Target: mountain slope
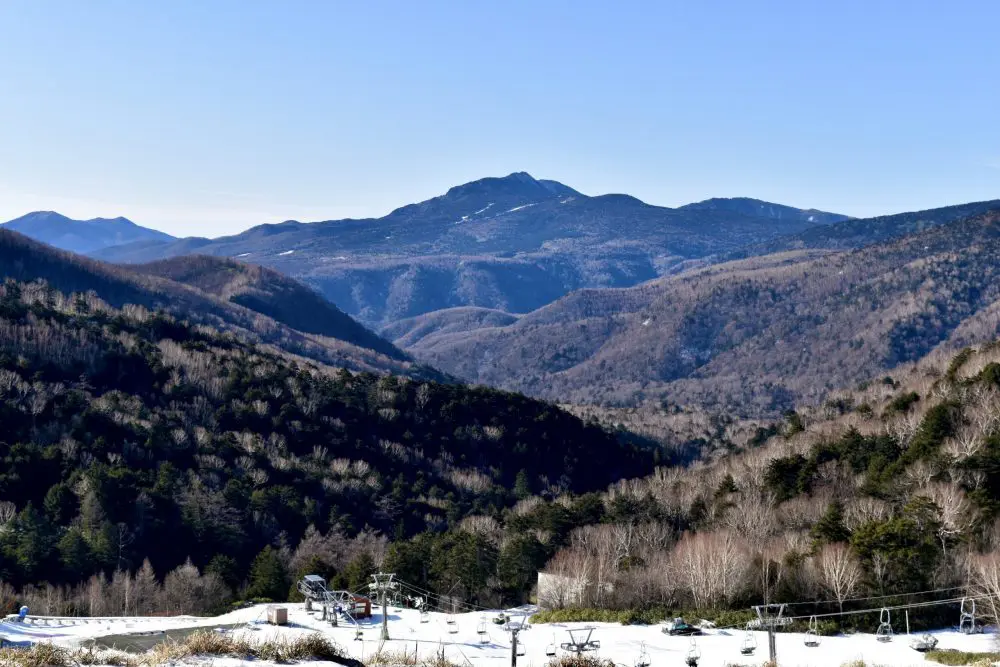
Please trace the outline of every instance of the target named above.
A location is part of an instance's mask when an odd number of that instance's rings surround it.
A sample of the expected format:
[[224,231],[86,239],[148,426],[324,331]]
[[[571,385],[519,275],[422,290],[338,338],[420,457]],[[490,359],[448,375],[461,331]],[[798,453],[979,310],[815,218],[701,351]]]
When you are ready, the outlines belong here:
[[678,210],[701,210],[730,211],[747,215],[778,220],[792,219],[816,225],[828,225],[852,219],[848,216],[811,209],[801,209],[750,198],[714,198],[682,206]]
[[648,205],[628,195],[587,196],[555,181],[537,180],[524,172],[500,178],[487,178],[451,188],[444,195],[396,209],[382,218],[304,223],[294,221],[258,226],[238,235],[216,239],[183,239],[173,243],[135,243],[95,252],[92,256],[114,262],[143,262],[195,252],[263,264],[309,284],[348,313],[366,323],[379,326],[449,307],[472,306],[522,314],[538,308],[575,289],[586,287],[628,287],[675,271],[691,261],[805,230],[817,224],[807,214],[793,215],[794,208],[778,207],[782,215],[750,213],[719,206],[672,209]]
[[[471,515],[512,507],[525,492],[593,492],[621,477],[652,473],[653,452],[620,444],[613,435],[549,404],[500,391],[365,373],[353,374],[247,342],[202,323],[194,325],[128,305],[117,308],[40,283],[8,280],[0,285],[0,506],[4,511],[0,542],[0,570],[6,585],[78,583],[114,568],[136,570],[146,557],[163,574],[187,561],[216,577],[209,606],[223,603],[220,580],[238,590],[260,551],[283,558],[269,595],[283,600],[296,573],[321,566],[325,574],[346,576],[354,589],[362,585],[375,561],[354,561],[360,549],[368,559],[384,556],[389,535],[402,542],[416,535],[431,536]],[[48,275],[62,282],[89,268],[94,288],[113,288],[114,277],[85,262]],[[26,267],[44,260],[30,242],[21,244]],[[142,298],[144,291],[122,279],[117,297]],[[0,233],[0,248],[10,247],[13,234]],[[294,560],[285,558],[301,543]]]
[[[235,334],[251,342],[271,344],[287,352],[345,368],[440,378],[441,374],[415,364],[404,354],[373,334],[359,337],[356,326],[345,329],[356,341],[343,340],[329,335],[301,331],[278,319],[286,314],[258,295],[258,286],[269,282],[259,279],[257,287],[248,281],[245,292],[249,306],[257,306],[270,311],[277,317],[231,301],[228,296],[214,296],[207,291],[156,275],[149,275],[85,258],[52,248],[16,233],[0,230],[0,277],[23,282],[43,280],[54,289],[68,293],[92,293],[115,309],[134,304],[152,311],[163,310],[185,320]],[[319,303],[314,299],[310,301],[327,321],[338,313],[331,305]],[[287,290],[286,278],[268,275],[273,284]],[[238,283],[252,275],[260,275],[260,270],[247,267]],[[292,291],[296,299],[311,294],[307,289]],[[230,270],[239,275],[238,264],[231,262]],[[279,299],[281,292],[276,290],[274,297]]]
[[700,405],[750,416],[775,414],[801,401],[819,400],[824,392],[918,359],[939,345],[953,346],[998,335],[1000,304],[1000,210],[850,253],[786,253],[708,267],[625,290],[579,290],[506,326],[429,337],[410,348],[417,357],[466,379],[575,403],[600,402],[628,405],[651,400]]
[[428,337],[466,332],[485,327],[500,327],[510,325],[517,321],[517,317],[502,311],[470,307],[461,307],[436,311],[419,316],[398,321],[383,329],[380,333],[401,347],[428,346]]
[[16,219],[0,224],[0,229],[18,232],[37,240],[64,250],[82,254],[93,252],[101,249],[124,244],[148,242],[162,243],[174,241],[174,237],[159,231],[142,227],[123,217],[110,219],[98,218],[87,220],[74,220],[52,211],[40,211],[31,213]]
[[131,267],[134,271],[147,275],[154,275],[192,286],[227,301],[247,307],[303,332],[340,339],[363,348],[368,348],[395,359],[405,359],[406,355],[390,343],[367,329],[308,287],[275,271],[258,266],[245,264],[233,260],[199,255],[191,255]]
[[784,236],[759,244],[754,244],[723,256],[727,259],[743,258],[799,249],[854,249],[917,233],[935,227],[1000,208],[1000,200],[991,200],[927,210],[861,219],[849,219],[820,227],[811,228],[795,234]]

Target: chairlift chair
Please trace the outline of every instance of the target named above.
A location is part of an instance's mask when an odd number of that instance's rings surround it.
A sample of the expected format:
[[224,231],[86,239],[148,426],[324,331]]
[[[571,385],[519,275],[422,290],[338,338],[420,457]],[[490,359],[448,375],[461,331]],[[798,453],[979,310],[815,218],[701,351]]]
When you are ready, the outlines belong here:
[[523,642],[518,642],[516,649],[516,657],[522,657],[526,655],[526,648]]
[[976,623],[975,619],[976,611],[976,605],[974,599],[963,598],[961,604],[961,610],[959,630],[965,634],[972,634],[976,632]]
[[741,647],[740,651],[742,655],[747,656],[753,655],[757,647],[757,643],[756,638],[750,629],[748,625]]
[[641,643],[641,648],[639,656],[635,664],[635,667],[651,667],[651,660],[645,646],[645,642]]
[[449,614],[447,617],[446,621],[447,625],[456,625],[456,620],[453,614]]
[[876,640],[883,643],[891,642],[893,634],[891,623],[890,610],[884,607],[880,612],[880,624],[876,632]]
[[429,621],[429,614],[427,611],[423,610],[420,612],[419,621],[421,623],[428,623]]
[[701,655],[697,645],[696,641],[692,636],[689,648],[685,661],[686,667],[697,667]]
[[548,644],[545,649],[545,657],[552,657],[556,656],[556,649],[555,634],[553,634],[553,639],[552,643]]
[[482,635],[487,634],[487,625],[485,620],[479,623],[477,627],[477,634]]
[[820,646],[820,637],[818,629],[818,621],[816,616],[812,616],[809,620],[809,626],[804,637],[804,645],[813,648]]

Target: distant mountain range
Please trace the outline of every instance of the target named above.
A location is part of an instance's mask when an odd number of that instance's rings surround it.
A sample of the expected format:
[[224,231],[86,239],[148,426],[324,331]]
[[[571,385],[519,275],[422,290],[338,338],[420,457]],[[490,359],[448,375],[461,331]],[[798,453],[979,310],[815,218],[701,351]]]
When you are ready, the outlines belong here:
[[[795,250],[709,266],[623,290],[581,289],[512,322],[471,316],[462,309],[429,314],[384,330],[427,363],[470,380],[571,403],[626,405],[660,401],[701,406],[743,416],[775,415],[800,403],[819,400],[832,388],[875,377],[902,364],[917,361],[936,349],[955,349],[997,338],[1000,326],[1000,203],[987,203],[875,219],[837,223],[823,230],[826,239],[858,239],[919,221],[921,232],[847,251]],[[954,221],[957,212],[977,214]]]
[[[327,362],[341,355],[349,367],[413,374],[435,372],[561,402],[626,406],[661,402],[704,407],[750,417],[776,414],[802,401],[819,400],[829,389],[869,378],[930,353],[1000,336],[1000,200],[864,219],[744,198],[712,199],[673,209],[648,205],[628,195],[587,196],[561,183],[517,173],[460,185],[433,199],[403,207],[379,219],[260,225],[238,235],[214,239],[172,239],[122,220],[73,222],[53,214],[36,214],[8,223],[57,245],[79,240],[56,231],[81,225],[129,231],[134,240],[90,250],[90,256],[129,265],[87,264],[159,294],[139,301],[196,313],[195,293],[212,316],[258,338]],[[381,338],[351,318],[351,314],[381,333]]]
[[111,218],[96,218],[88,220],[75,220],[51,211],[37,211],[1,224],[0,229],[18,232],[58,248],[81,254],[85,254],[113,246],[138,242],[148,242],[167,243],[175,240],[173,236],[151,229],[142,227],[123,217]]
[[444,195],[397,209],[383,218],[305,223],[294,221],[258,226],[237,235],[215,239],[144,239],[91,251],[91,256],[111,262],[136,263],[196,253],[234,258],[274,268],[311,285],[337,305],[370,326],[382,326],[444,308],[475,307],[514,313],[530,312],[574,290],[589,287],[627,287],[681,270],[706,258],[846,219],[841,215],[789,207],[750,199],[716,199],[675,209],[653,206],[627,195],[587,196],[556,181],[536,179],[523,172],[500,178],[487,178],[451,188]]

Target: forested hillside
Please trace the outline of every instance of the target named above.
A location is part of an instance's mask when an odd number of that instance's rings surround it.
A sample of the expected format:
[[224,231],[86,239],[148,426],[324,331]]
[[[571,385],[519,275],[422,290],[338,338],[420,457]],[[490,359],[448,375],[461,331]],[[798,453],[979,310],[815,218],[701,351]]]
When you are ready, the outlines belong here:
[[274,346],[288,352],[349,369],[387,372],[439,379],[445,377],[436,371],[416,364],[405,354],[358,324],[310,290],[279,274],[233,261],[210,258],[186,258],[147,267],[126,268],[103,263],[52,248],[16,233],[0,230],[0,277],[22,281],[43,280],[54,289],[64,292],[95,292],[112,306],[139,305],[151,310],[164,310],[192,322],[237,335],[245,340]]
[[[631,609],[646,606],[707,609],[741,609],[762,601],[798,603],[791,613],[798,615],[958,597],[968,593],[996,595],[1000,572],[1000,345],[999,341],[952,355],[937,353],[921,364],[850,390],[833,393],[822,406],[788,414],[781,424],[746,435],[739,452],[686,468],[661,469],[649,478],[618,482],[601,498],[602,522],[573,529],[547,568],[566,577],[564,589],[556,588],[543,604],[556,607],[568,604]],[[527,500],[517,520],[517,531],[531,525],[537,528],[572,505],[557,505]],[[958,604],[929,609],[935,620],[910,610],[914,626],[956,624]],[[872,632],[874,618],[848,617],[844,622]],[[581,601],[571,596],[576,584],[587,592]],[[984,614],[996,622],[995,611]]]
[[854,249],[922,232],[935,227],[978,215],[1000,208],[1000,199],[926,210],[874,217],[833,221],[830,225],[819,226],[757,244],[753,244],[733,252],[722,254],[723,259],[742,258],[803,249],[822,249],[839,250]]
[[853,252],[799,251],[711,266],[625,290],[581,290],[506,325],[428,336],[415,341],[410,349],[418,358],[460,377],[559,401],[627,406],[648,402],[692,405],[746,417],[777,415],[803,401],[820,401],[827,392],[919,359],[939,346],[952,349],[992,339],[1000,332],[1000,212],[994,211]]
[[195,287],[212,295],[258,312],[301,332],[339,339],[358,346],[371,349],[394,359],[405,359],[406,355],[387,341],[370,331],[318,294],[304,285],[273,270],[228,259],[199,255],[190,255],[129,267],[142,274],[158,276]]
[[[285,598],[293,575],[316,568],[345,585],[360,586],[385,552],[386,542],[419,536],[418,543],[455,556],[435,561],[435,577],[466,578],[464,555],[479,553],[459,529],[469,515],[498,515],[522,497],[592,491],[620,479],[649,473],[654,452],[621,445],[614,436],[551,405],[513,394],[332,369],[128,302],[128,293],[113,293],[126,302],[117,308],[93,293],[63,293],[47,283],[6,281],[0,291],[0,580],[18,587],[31,583],[76,584],[96,575],[90,590],[102,590],[101,573],[126,579],[148,559],[144,572],[162,575],[192,561],[176,575],[191,578],[207,571],[212,595],[227,590]],[[528,534],[500,550],[507,571],[493,570],[489,586],[470,595],[522,598],[528,575],[550,555],[552,546]]]

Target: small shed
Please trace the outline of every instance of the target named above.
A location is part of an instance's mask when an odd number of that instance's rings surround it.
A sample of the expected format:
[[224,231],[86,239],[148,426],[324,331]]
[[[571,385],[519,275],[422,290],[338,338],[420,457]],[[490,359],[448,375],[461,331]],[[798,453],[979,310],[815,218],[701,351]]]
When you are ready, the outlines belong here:
[[358,595],[354,595],[352,598],[352,615],[356,618],[369,618],[372,614],[372,603],[370,598]]
[[269,607],[267,613],[268,623],[272,625],[276,625],[283,626],[288,624],[288,609],[285,607]]

